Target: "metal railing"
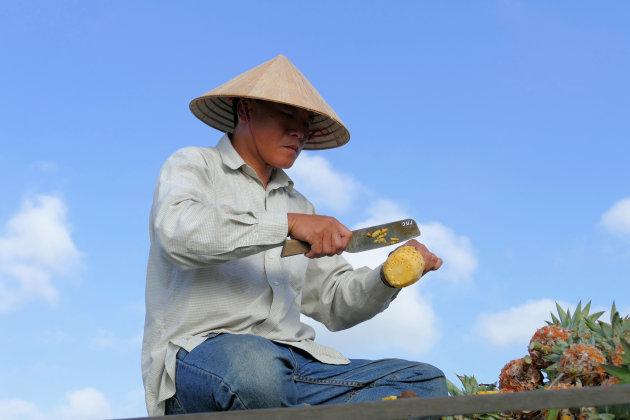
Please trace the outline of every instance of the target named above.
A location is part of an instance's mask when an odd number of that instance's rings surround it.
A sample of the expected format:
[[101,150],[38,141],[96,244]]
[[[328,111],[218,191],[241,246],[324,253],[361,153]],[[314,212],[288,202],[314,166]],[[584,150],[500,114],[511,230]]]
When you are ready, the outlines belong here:
[[534,391],[480,395],[432,398],[406,398],[394,400],[346,404],[248,410],[214,413],[204,413],[168,416],[168,420],[228,420],[232,419],[257,420],[351,420],[355,419],[368,420],[383,420],[477,414],[582,407],[594,407],[630,404],[630,384],[609,386],[591,387],[575,389]]

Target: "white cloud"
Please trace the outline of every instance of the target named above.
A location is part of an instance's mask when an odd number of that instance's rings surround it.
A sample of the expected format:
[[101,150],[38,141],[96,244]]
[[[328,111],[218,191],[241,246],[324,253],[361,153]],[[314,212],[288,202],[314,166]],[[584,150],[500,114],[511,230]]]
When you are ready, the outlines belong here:
[[[440,338],[437,318],[429,301],[418,294],[418,288],[412,287],[401,292],[388,309],[373,318],[350,329],[335,333],[330,332],[321,324],[309,319],[304,320],[316,329],[318,342],[337,348],[350,357],[376,358],[393,356],[411,359],[418,358],[436,346]],[[297,160],[290,173],[298,188],[302,192],[319,207],[326,207],[336,211],[346,210],[361,194],[368,195],[369,190],[355,181],[348,175],[336,172],[326,160],[319,156],[304,155]],[[443,278],[460,284],[469,282],[477,264],[470,241],[467,237],[456,234],[449,228],[437,222],[420,225],[422,234],[419,240],[445,261],[440,270],[431,274],[431,278]],[[369,205],[360,209],[360,221],[350,228],[356,229],[408,218],[413,216],[394,201],[386,199],[371,200]],[[383,263],[396,246],[387,246],[379,249],[357,253],[344,253],[344,257],[355,267],[366,267],[374,268]]]
[[421,224],[420,227],[422,235],[420,241],[424,243],[429,249],[439,257],[443,259],[443,266],[435,274],[452,282],[461,284],[469,282],[477,266],[477,260],[473,252],[472,246],[469,239],[465,236],[458,235],[449,228],[438,222],[433,222],[426,224]]
[[348,209],[363,188],[348,174],[335,171],[327,160],[321,156],[302,153],[296,161],[291,169],[286,171],[294,181],[298,190],[306,196],[309,200],[315,204],[319,213],[319,208],[329,209],[335,212],[341,212]]
[[90,387],[70,392],[65,395],[65,401],[59,406],[50,410],[42,411],[33,403],[28,401],[17,399],[8,399],[0,400],[0,406],[3,408],[0,411],[0,420],[12,420],[16,419],[25,420],[89,420],[111,418],[112,412],[110,404],[102,392]]
[[339,332],[330,332],[321,324],[309,319],[303,320],[315,328],[317,335],[317,342],[330,346],[339,350],[348,357],[357,358],[398,357],[410,359],[414,359],[425,354],[435,346],[440,338],[440,334],[436,325],[437,321],[432,306],[412,289],[407,289],[402,291],[386,310],[373,318],[350,329]]
[[[348,175],[335,171],[327,160],[320,156],[305,154],[296,161],[290,173],[299,189],[318,206],[328,207],[336,211],[346,210],[360,193],[367,193],[367,189],[355,181]],[[473,273],[478,264],[468,237],[458,235],[449,228],[438,222],[420,224],[421,236],[418,240],[424,244],[445,262],[438,272],[432,273],[432,277],[442,278],[461,285],[470,282]],[[391,200],[379,199],[370,203],[369,207],[364,208],[365,217],[351,228],[354,229],[381,224],[410,217],[413,217],[397,203]],[[389,253],[394,250],[396,246],[389,246],[380,249],[354,254],[344,253],[347,259],[354,267],[367,266],[373,268],[385,261]]]
[[[525,304],[502,311],[491,313],[482,313],[477,318],[475,326],[476,335],[489,341],[489,343],[498,346],[507,346],[517,344],[522,345],[526,350],[529,341],[537,329],[547,325],[545,321],[551,318],[551,313],[556,313],[556,301],[549,299],[535,300],[528,300]],[[569,306],[565,303],[557,301],[563,309]]]
[[368,267],[373,269],[385,262],[390,252],[396,249],[394,245],[357,253],[352,253],[344,252],[343,255],[346,260],[355,268],[364,267]]
[[103,393],[93,388],[89,387],[66,394],[67,401],[59,410],[60,419],[77,420],[85,420],[111,418],[112,416],[110,405]]
[[[441,335],[437,326],[438,321],[430,302],[419,294],[413,286],[402,291],[386,310],[373,318],[350,329],[339,332],[330,332],[321,324],[309,319],[304,320],[316,329],[317,341],[340,350],[349,357],[362,357],[369,358],[397,356],[403,358],[414,359],[425,354],[437,344]],[[382,199],[374,202],[370,207],[365,209],[366,218],[354,225],[352,229],[376,225],[410,217],[396,202]],[[388,254],[394,250],[397,246],[388,246],[378,249],[357,253],[344,253],[344,257],[355,267],[366,267],[375,268],[386,260]]]
[[616,203],[606,212],[602,216],[599,223],[610,233],[616,235],[630,237],[630,197],[621,200]]
[[17,419],[26,420],[45,420],[45,416],[38,409],[33,403],[17,399],[0,399],[0,416],[0,420],[13,420]]
[[390,222],[403,219],[410,217],[410,215],[396,203],[393,201],[385,199],[380,199],[373,202],[370,206],[366,208],[367,218],[356,224],[352,229],[357,229]]
[[145,417],[147,414],[145,402],[145,391],[140,380],[140,386],[137,387],[126,393],[125,397],[122,401],[118,401],[116,407],[114,414],[116,418]]
[[70,237],[70,230],[66,220],[66,208],[61,198],[45,195],[39,195],[32,199],[25,200],[19,212],[7,222],[5,233],[0,239],[0,312],[7,312],[16,308],[28,300],[41,299],[53,305],[57,300],[58,292],[52,281],[53,276],[66,274],[79,260],[80,254]]
[[[421,236],[416,239],[424,244],[434,253],[444,261],[443,265],[436,273],[431,273],[431,277],[438,277],[460,284],[469,282],[477,265],[477,260],[473,252],[472,245],[467,237],[455,234],[452,230],[438,222],[433,222],[419,225]],[[378,200],[367,211],[369,218],[358,223],[353,229],[376,225],[406,218],[411,216],[391,200]],[[344,253],[344,257],[355,267],[367,266],[373,268],[384,262],[389,254],[397,246],[390,246],[354,254]]]

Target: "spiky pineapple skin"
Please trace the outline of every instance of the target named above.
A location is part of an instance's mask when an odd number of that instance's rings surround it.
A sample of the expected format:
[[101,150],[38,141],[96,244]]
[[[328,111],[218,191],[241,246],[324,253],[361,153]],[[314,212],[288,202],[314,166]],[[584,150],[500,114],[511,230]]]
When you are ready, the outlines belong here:
[[621,343],[616,343],[614,348],[612,349],[611,349],[609,357],[610,363],[614,366],[620,366],[623,362],[624,353],[625,353]]
[[499,387],[502,391],[513,392],[532,390],[543,384],[543,376],[540,371],[534,366],[530,357],[526,355],[526,357],[510,361],[502,368],[499,378]]
[[570,333],[566,329],[556,325],[547,325],[537,330],[531,339],[528,348],[530,356],[536,368],[543,369],[551,365],[554,362],[544,357],[551,354],[554,347],[561,340],[566,342]]
[[[550,390],[612,385],[619,383],[630,383],[630,316],[621,317],[613,304],[609,323],[598,320],[602,313],[589,314],[590,302],[583,308],[579,303],[573,314],[557,305],[558,315],[551,314],[552,320],[547,322],[548,325],[536,331],[529,344],[527,358],[512,360],[501,371],[499,385],[501,392],[527,391],[534,389],[550,389]],[[501,418],[494,414],[490,415],[492,419],[503,418],[504,414],[509,419],[546,420],[548,415],[553,414],[552,418],[567,420],[593,420],[630,419],[630,411],[627,407],[619,410],[615,407],[585,407],[557,410],[542,410],[501,413]],[[544,373],[544,377],[539,381],[535,374],[527,373],[532,367],[540,373]]]
[[606,363],[606,358],[601,350],[593,345],[580,343],[571,345],[563,354],[558,367],[558,371],[566,375],[572,381],[578,381],[584,385],[598,385],[606,378],[606,374],[601,364]]

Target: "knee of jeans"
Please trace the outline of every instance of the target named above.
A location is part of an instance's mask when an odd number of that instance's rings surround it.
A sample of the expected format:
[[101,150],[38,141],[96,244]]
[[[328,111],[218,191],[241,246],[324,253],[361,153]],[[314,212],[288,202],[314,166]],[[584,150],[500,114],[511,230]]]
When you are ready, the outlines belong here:
[[443,371],[432,365],[425,364],[423,367],[423,387],[425,390],[425,396],[431,396],[435,397],[448,396],[446,381]]
[[428,364],[423,364],[422,369],[423,375],[428,378],[444,378],[445,376],[442,370],[432,365]]
[[420,396],[445,396],[448,394],[446,384],[446,380],[443,371],[432,365],[424,363],[416,363],[403,370],[396,373],[388,378],[389,381],[400,382],[405,383],[413,389],[418,388]]
[[390,379],[420,381],[426,381],[445,377],[443,371],[432,365],[419,362],[411,362],[408,366],[390,376]]
[[[243,335],[239,336],[224,335],[214,338],[208,344],[211,348],[211,352],[203,356],[192,351],[185,363],[207,368],[214,384],[210,388],[219,410],[234,409],[233,404],[242,404],[244,408],[253,408],[276,407],[296,404],[297,399],[292,378],[293,374],[293,367],[286,352],[270,341],[260,337]],[[181,374],[185,374],[188,370],[182,366]],[[209,364],[203,363],[205,359]],[[179,381],[184,381],[182,376]]]
[[297,399],[293,378],[293,368],[286,359],[277,356],[265,357],[263,352],[253,355],[246,351],[236,351],[231,362],[231,366],[224,379],[231,389],[249,408],[276,407],[296,404]]
[[237,382],[232,382],[230,391],[234,392],[247,408],[259,408],[289,406],[297,404],[297,396],[291,375],[285,376],[279,375],[275,372],[252,372],[245,378]]

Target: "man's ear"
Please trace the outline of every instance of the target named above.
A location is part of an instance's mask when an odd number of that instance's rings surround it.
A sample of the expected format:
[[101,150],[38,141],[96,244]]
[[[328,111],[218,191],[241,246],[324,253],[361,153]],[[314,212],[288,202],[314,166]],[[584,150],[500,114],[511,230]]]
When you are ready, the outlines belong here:
[[237,114],[239,119],[244,122],[248,122],[249,120],[249,101],[246,99],[240,99],[237,105]]

